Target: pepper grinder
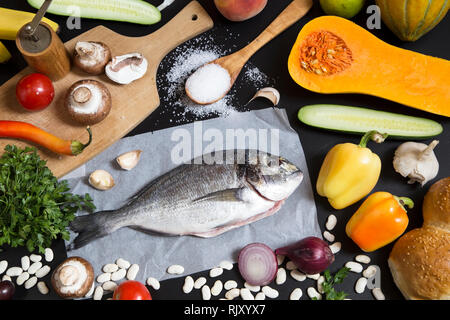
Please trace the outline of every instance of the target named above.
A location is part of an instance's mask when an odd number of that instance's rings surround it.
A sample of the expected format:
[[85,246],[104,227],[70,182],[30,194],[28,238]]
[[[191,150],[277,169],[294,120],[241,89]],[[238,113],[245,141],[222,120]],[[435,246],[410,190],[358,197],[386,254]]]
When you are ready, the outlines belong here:
[[45,74],[54,81],[59,80],[69,73],[71,66],[69,55],[64,45],[58,36],[49,25],[41,21],[52,1],[53,0],[46,0],[43,4],[31,22],[24,25],[19,31],[16,37],[16,44],[19,50],[28,64],[38,72]]

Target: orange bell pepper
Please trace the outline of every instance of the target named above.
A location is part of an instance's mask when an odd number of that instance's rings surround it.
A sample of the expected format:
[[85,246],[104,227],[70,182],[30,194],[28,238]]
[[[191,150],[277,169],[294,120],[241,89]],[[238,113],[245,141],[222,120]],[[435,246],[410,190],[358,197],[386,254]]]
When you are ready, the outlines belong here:
[[408,225],[409,221],[405,207],[413,208],[414,204],[411,199],[404,197],[397,197],[387,192],[376,192],[369,196],[362,204],[353,216],[351,217],[346,226],[346,234],[364,251],[369,252],[374,251],[388,244],[396,239],[404,233]]

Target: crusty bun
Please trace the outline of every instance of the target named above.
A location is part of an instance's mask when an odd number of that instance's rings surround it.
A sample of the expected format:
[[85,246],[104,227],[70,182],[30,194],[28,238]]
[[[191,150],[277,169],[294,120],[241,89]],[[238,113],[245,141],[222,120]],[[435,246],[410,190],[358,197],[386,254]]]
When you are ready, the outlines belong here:
[[406,299],[417,300],[431,299],[436,300],[450,300],[450,227],[449,223],[450,211],[450,177],[439,181],[432,186],[425,197],[423,206],[424,224],[422,228],[415,229],[402,236],[395,244],[389,258],[388,263],[395,283]]

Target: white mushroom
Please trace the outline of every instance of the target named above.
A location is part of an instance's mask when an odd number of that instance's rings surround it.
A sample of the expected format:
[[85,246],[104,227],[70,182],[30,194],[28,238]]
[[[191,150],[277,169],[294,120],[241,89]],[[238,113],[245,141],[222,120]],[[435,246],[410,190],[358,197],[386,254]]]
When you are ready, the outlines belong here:
[[142,152],[141,150],[136,150],[128,152],[122,154],[116,158],[116,160],[120,167],[125,170],[130,170],[134,168],[138,163],[140,159],[140,156]]
[[112,103],[111,102],[111,94],[105,85],[98,81],[94,80],[81,80],[74,83],[69,89],[65,98],[65,106],[72,119],[80,124],[91,125],[95,124],[105,119],[110,112]]
[[427,146],[426,144],[413,142],[406,142],[402,144],[396,149],[393,164],[395,171],[399,173],[404,177],[411,178],[408,182],[410,184],[417,182],[421,183],[422,186],[432,179],[438,174],[439,164],[433,150],[440,141],[434,140]]
[[55,270],[52,275],[51,282],[54,289],[57,294],[64,298],[80,298],[85,296],[92,286],[94,279],[94,273],[92,265],[84,259],[79,257],[71,257],[62,262]]
[[139,53],[131,53],[126,55],[118,56],[114,57],[107,65],[105,69],[106,75],[113,81],[120,84],[128,84],[138,79],[143,77],[147,71],[148,63],[143,55]]
[[74,51],[74,64],[82,70],[87,73],[95,75],[102,74],[104,71],[106,66],[111,59],[111,52],[108,46],[101,42],[87,41],[81,41],[76,43]]
[[278,90],[274,88],[270,87],[266,87],[259,90],[256,93],[252,98],[247,104],[259,97],[263,97],[271,101],[274,106],[277,106],[280,100],[280,94]]
[[95,188],[103,191],[111,189],[115,184],[114,180],[111,174],[108,172],[104,170],[94,170],[89,177],[89,183]]

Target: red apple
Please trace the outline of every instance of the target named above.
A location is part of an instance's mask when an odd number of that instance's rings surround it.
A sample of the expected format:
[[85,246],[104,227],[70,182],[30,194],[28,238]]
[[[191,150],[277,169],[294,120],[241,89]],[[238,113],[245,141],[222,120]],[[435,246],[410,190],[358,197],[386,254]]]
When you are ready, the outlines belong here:
[[267,3],[267,0],[214,0],[216,6],[219,11],[223,16],[229,20],[234,21],[243,21],[251,18],[255,16],[261,12],[265,7]]

